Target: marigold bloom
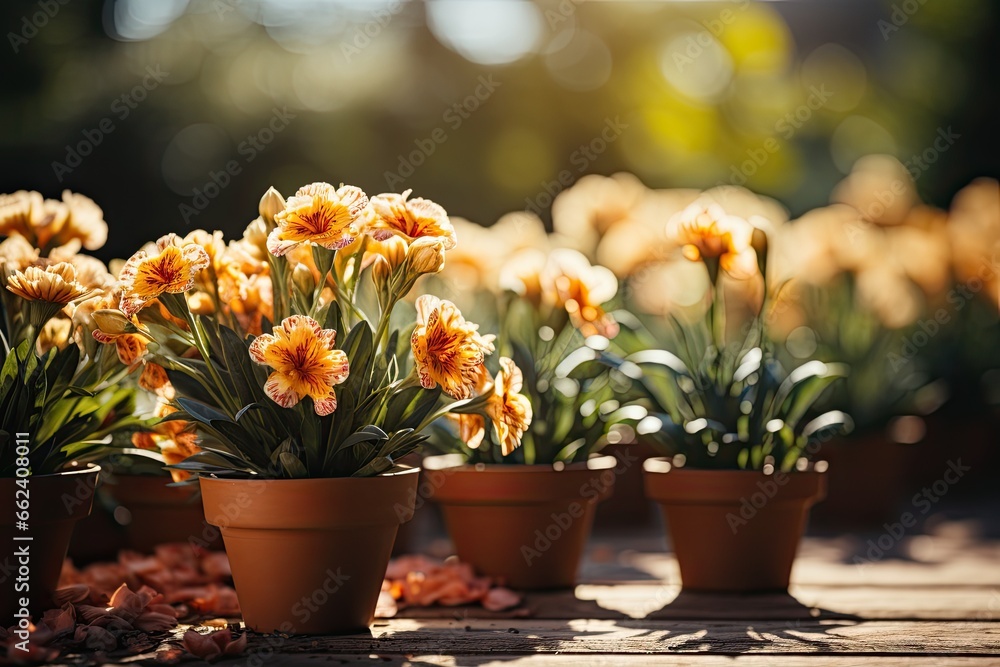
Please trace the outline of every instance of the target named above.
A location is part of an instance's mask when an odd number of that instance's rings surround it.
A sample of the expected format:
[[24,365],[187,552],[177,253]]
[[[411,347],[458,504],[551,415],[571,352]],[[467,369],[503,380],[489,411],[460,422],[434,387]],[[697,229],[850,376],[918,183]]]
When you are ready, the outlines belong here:
[[76,269],[69,263],[58,263],[44,268],[33,266],[28,267],[23,271],[16,271],[8,277],[8,290],[29,301],[39,301],[55,304],[65,305],[78,300],[89,294],[91,290],[76,281]]
[[274,256],[283,256],[291,249],[306,243],[313,243],[329,249],[338,249],[349,245],[359,233],[359,219],[368,202],[366,194],[355,186],[342,186],[338,189],[327,183],[319,182],[302,187],[286,203],[285,208],[273,217],[277,227],[268,235],[267,248]]
[[183,293],[193,288],[198,273],[210,265],[209,255],[199,244],[186,243],[174,234],[169,234],[156,241],[156,254],[151,255],[144,250],[137,251],[126,263],[118,276],[122,292],[120,308],[127,315],[135,314],[149,302],[166,293]]
[[323,417],[336,411],[337,402],[334,387],[347,379],[349,372],[349,363],[346,353],[335,348],[335,331],[321,328],[318,322],[307,316],[293,315],[274,328],[274,335],[262,334],[255,339],[250,348],[250,356],[257,364],[270,366],[273,370],[265,385],[265,391],[270,398],[283,407],[291,408],[307,395],[313,399],[315,413]]
[[407,189],[403,194],[385,193],[372,197],[369,217],[366,230],[376,240],[384,240],[394,235],[400,236],[409,242],[421,237],[433,237],[440,238],[445,249],[455,248],[457,241],[455,231],[444,209],[435,202],[421,198],[407,200],[412,190]]
[[430,295],[422,295],[416,301],[417,325],[411,337],[411,345],[417,372],[422,386],[429,389],[440,385],[445,393],[456,399],[465,399],[470,397],[479,382],[485,356],[493,351],[493,335],[483,336],[478,333],[478,325],[466,321],[456,306],[452,303]]
[[532,409],[529,399],[520,393],[523,387],[523,374],[511,358],[501,357],[500,362],[501,369],[494,381],[492,394],[486,408],[497,434],[503,456],[508,455],[520,446],[523,433],[532,422]]
[[718,258],[722,269],[736,278],[748,278],[756,272],[756,254],[751,245],[753,234],[753,226],[745,220],[728,214],[717,204],[700,201],[692,204],[672,217],[667,224],[667,236],[683,248],[683,255],[691,261]]

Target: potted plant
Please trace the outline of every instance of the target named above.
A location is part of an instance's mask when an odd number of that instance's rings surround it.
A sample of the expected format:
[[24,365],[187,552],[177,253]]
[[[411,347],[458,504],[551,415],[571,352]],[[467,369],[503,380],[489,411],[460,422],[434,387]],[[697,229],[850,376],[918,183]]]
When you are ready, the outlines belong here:
[[460,398],[469,394],[493,345],[449,303],[426,294],[416,300],[416,316],[403,300],[421,275],[438,271],[457,240],[445,210],[428,200],[390,193],[369,198],[357,187],[313,182],[285,201],[273,188],[261,199],[259,216],[240,239],[225,245],[220,233],[195,232],[183,238],[171,234],[129,258],[119,275],[123,293],[118,308],[95,313],[103,341],[125,335],[140,335],[145,339],[148,364],[163,371],[151,386],[170,384],[177,412],[166,417],[194,424],[200,450],[171,468],[199,474],[207,521],[221,529],[246,625],[256,631],[307,634],[365,631],[371,622],[397,528],[412,516],[419,471],[397,463],[420,445],[445,395]]
[[617,405],[607,369],[594,366],[570,376],[561,373],[566,364],[574,365],[578,353],[605,346],[618,327],[602,307],[616,295],[617,281],[605,268],[593,266],[579,252],[559,248],[548,254],[534,249],[515,253],[501,272],[500,284],[504,292],[496,297],[501,326],[499,370],[495,375],[484,375],[476,387],[476,398],[453,406],[446,424],[440,425],[436,446],[452,453],[426,459],[427,485],[442,511],[459,558],[512,587],[523,589],[564,588],[573,586],[598,502],[611,496],[616,475],[614,456],[591,457],[603,443]]
[[82,245],[92,249],[102,246],[108,230],[99,206],[82,195],[65,192],[62,201],[44,200],[38,192],[21,191],[0,197],[0,236],[8,237],[0,245],[0,265],[4,289],[0,290],[3,334],[0,355],[0,494],[7,504],[0,517],[0,554],[5,575],[0,586],[0,623],[27,628],[28,616],[49,609],[75,522],[89,515],[100,468],[92,464],[108,452],[111,433],[141,422],[134,417],[135,391],[117,384],[127,370],[114,353],[103,349],[89,337],[93,325],[88,314],[113,290],[111,277],[101,261],[78,253]]
[[[810,465],[807,458],[817,442],[851,426],[847,415],[835,411],[807,420],[812,403],[832,382],[846,374],[845,366],[812,360],[786,373],[770,349],[762,315],[768,307],[766,234],[743,219],[726,214],[717,204],[702,199],[670,218],[667,234],[682,251],[686,261],[701,262],[710,278],[703,318],[671,317],[678,353],[660,349],[634,349],[621,356],[606,352],[601,359],[632,381],[640,413],[633,416],[638,431],[657,439],[667,457],[648,460],[644,466],[646,494],[663,507],[685,589],[709,591],[786,590],[794,557],[811,506],[825,495],[825,464]],[[755,312],[743,323],[727,321],[726,300],[739,292],[757,296]],[[634,336],[622,342],[641,340]]]
[[[198,478],[187,471],[168,468],[201,451],[197,444],[197,434],[193,424],[177,419],[163,419],[177,411],[163,396],[158,396],[151,412],[157,423],[131,433],[129,446],[120,453],[104,461],[103,483],[97,497],[111,510],[115,523],[122,527],[126,544],[129,548],[145,553],[152,553],[158,545],[169,543],[186,543],[204,549],[222,550],[223,546],[219,529],[205,521]],[[162,394],[173,387],[168,383],[158,390]]]

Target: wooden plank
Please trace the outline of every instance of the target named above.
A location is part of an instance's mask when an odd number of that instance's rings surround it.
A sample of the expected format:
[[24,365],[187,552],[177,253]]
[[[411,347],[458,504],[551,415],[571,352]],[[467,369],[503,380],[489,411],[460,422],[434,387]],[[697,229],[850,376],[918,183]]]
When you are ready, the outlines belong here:
[[782,654],[898,654],[913,655],[1000,656],[1000,623],[968,622],[959,623],[879,621],[857,622],[838,620],[731,622],[709,621],[594,620],[550,621],[543,620],[447,621],[428,619],[396,619],[375,624],[370,635],[326,637],[251,638],[251,648],[273,640],[276,653],[390,654],[421,654],[480,655],[486,652],[500,655],[546,653],[575,654],[632,654],[698,652],[732,655],[752,653]]
[[[665,664],[677,667],[942,667],[942,657],[884,656],[809,656],[753,655],[731,656],[696,655],[671,655],[667,664],[663,655],[632,655],[625,657],[616,655],[596,654],[506,656],[490,655],[416,655],[412,656],[372,655],[295,654],[270,656],[263,664],[267,667],[332,667],[376,664],[385,667],[618,667],[624,664],[637,667],[661,667]],[[947,667],[995,667],[998,663],[994,657],[948,657]],[[228,667],[248,667],[260,665],[260,661],[244,657],[222,663]]]
[[739,596],[681,593],[678,585],[633,583],[616,585],[586,584],[577,586],[574,591],[528,593],[521,608],[503,612],[490,612],[479,606],[412,608],[403,609],[398,616],[404,618],[475,619],[523,618],[565,620],[581,618],[604,619],[639,619],[776,620],[849,618],[873,620],[966,620],[987,621],[1000,620],[1000,588],[985,588],[976,586],[944,587],[849,588],[826,586],[792,586],[791,595],[778,594]]
[[[852,587],[877,586],[970,585],[1000,588],[1000,542],[967,542],[912,538],[901,548],[880,559],[869,559],[868,555],[877,556],[878,552],[866,553],[863,542],[839,540],[806,540],[792,572],[792,583],[801,584]],[[581,583],[608,584],[626,582],[663,582],[677,585],[680,581],[679,567],[672,553],[666,552],[624,550],[617,553],[610,560],[588,561],[581,572]]]

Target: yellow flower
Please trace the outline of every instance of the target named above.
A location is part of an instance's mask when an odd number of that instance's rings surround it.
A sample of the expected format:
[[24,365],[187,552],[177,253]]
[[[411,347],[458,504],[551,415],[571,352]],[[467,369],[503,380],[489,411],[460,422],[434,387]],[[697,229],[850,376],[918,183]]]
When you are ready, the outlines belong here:
[[72,265],[67,263],[59,263],[43,268],[31,265],[23,271],[16,271],[8,277],[8,290],[29,301],[39,301],[54,304],[66,305],[86,296],[92,291],[76,281],[76,271]]
[[307,395],[313,399],[315,413],[321,416],[329,415],[336,410],[337,402],[334,387],[347,379],[349,372],[349,363],[345,352],[334,348],[336,331],[323,329],[316,321],[307,316],[293,315],[274,328],[274,335],[262,334],[255,339],[250,348],[250,356],[256,363],[270,367],[275,371],[269,376],[264,390],[270,398],[283,407],[291,408]]
[[119,276],[122,293],[120,308],[127,315],[135,314],[149,302],[166,293],[183,293],[193,288],[198,273],[210,265],[209,254],[198,244],[186,243],[174,234],[169,234],[157,240],[155,254],[151,255],[141,249],[127,261]]
[[578,251],[563,248],[552,250],[540,277],[540,282],[543,299],[553,306],[565,309],[574,325],[586,336],[599,335],[611,338],[618,334],[618,325],[601,307],[616,295],[618,288],[617,278],[610,270],[602,266],[594,266]]
[[455,248],[457,241],[455,231],[444,209],[435,202],[421,198],[407,200],[412,190],[406,190],[403,194],[385,193],[372,197],[370,212],[366,225],[368,233],[377,240],[384,240],[394,235],[400,236],[409,242],[422,237],[433,237],[440,238],[445,249]]
[[274,256],[284,256],[289,250],[306,243],[313,243],[329,249],[342,248],[350,244],[359,233],[359,219],[368,202],[368,198],[362,190],[353,186],[342,186],[338,189],[327,183],[319,182],[302,187],[286,203],[285,208],[273,217],[277,227],[268,235],[267,248]]
[[683,247],[683,256],[692,261],[718,258],[722,269],[735,278],[749,278],[757,271],[756,254],[751,245],[754,228],[748,221],[729,215],[717,204],[699,200],[673,216],[667,224],[667,234],[670,239]]
[[22,236],[18,235],[14,235],[0,243],[0,264],[12,270],[22,270],[38,261],[40,256],[39,251],[35,248]]
[[258,274],[249,276],[240,273],[232,279],[220,284],[220,298],[237,320],[244,331],[254,335],[262,334],[262,323],[264,317],[270,320],[273,316],[273,296],[271,279],[268,275]]
[[21,236],[34,246],[46,252],[59,246],[70,246],[74,251],[83,246],[92,251],[101,247],[106,243],[108,229],[101,210],[90,198],[67,191],[63,192],[63,201],[44,199],[39,192],[20,191],[6,195],[0,195],[0,235],[9,236],[16,234]]
[[520,446],[523,433],[532,422],[532,407],[527,397],[520,393],[523,386],[523,374],[511,358],[501,357],[500,362],[501,369],[493,382],[493,391],[486,408],[497,434],[503,456],[508,455]]
[[498,282],[500,289],[512,291],[524,299],[537,306],[542,302],[542,273],[546,270],[547,256],[543,251],[526,247],[516,252],[504,263],[499,272]]
[[411,345],[417,372],[422,386],[429,389],[440,385],[445,394],[457,399],[465,399],[471,396],[480,379],[485,356],[493,351],[493,335],[483,336],[478,333],[478,325],[466,321],[456,306],[452,303],[430,295],[422,295],[416,300],[417,325],[411,337]]

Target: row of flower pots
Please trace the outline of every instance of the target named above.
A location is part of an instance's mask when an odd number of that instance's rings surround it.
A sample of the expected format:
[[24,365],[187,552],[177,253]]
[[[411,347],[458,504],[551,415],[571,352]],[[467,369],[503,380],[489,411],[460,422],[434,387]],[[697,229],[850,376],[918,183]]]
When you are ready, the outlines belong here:
[[[456,465],[452,456],[426,458],[422,481],[417,468],[370,478],[291,480],[227,480],[207,476],[200,479],[206,519],[221,530],[247,627],[260,632],[319,634],[363,631],[370,625],[397,531],[412,515],[420,492],[440,505],[458,557],[482,572],[520,590],[571,588],[574,584],[598,503],[611,497],[616,481],[616,458],[607,456],[561,467],[544,466]],[[645,463],[645,493],[664,508],[685,589],[736,592],[785,590],[810,506],[824,494],[825,475],[814,471],[766,475],[754,472],[689,470],[672,466],[666,458],[651,458]],[[53,594],[74,524],[89,513],[98,477],[97,466],[31,479],[34,531],[30,549],[30,609],[37,612],[53,605]],[[148,534],[153,542],[172,538],[170,524],[185,508],[170,502],[157,508],[161,535]],[[16,575],[6,581],[4,616],[13,618],[21,604]],[[16,521],[3,521],[0,532],[5,544],[14,544]],[[12,480],[0,480],[2,492],[13,492]]]
[[[825,467],[811,464],[823,444],[852,430],[853,418],[821,398],[856,370],[800,345],[784,354],[771,330],[774,312],[786,312],[788,258],[774,251],[789,233],[730,189],[683,193],[657,211],[658,261],[673,262],[696,279],[675,285],[687,305],[656,319],[631,308],[614,271],[572,246],[575,239],[532,235],[530,224],[496,225],[515,242],[473,290],[457,289],[496,243],[465,226],[472,248],[459,251],[455,224],[440,205],[407,192],[369,196],[358,187],[317,182],[302,186],[287,199],[271,187],[260,200],[257,218],[228,243],[221,231],[168,234],[139,249],[113,270],[78,250],[100,248],[108,229],[95,202],[67,191],[61,203],[24,191],[4,196],[0,219],[4,344],[0,349],[0,479],[12,498],[31,490],[2,521],[5,544],[14,544],[17,530],[44,545],[46,561],[25,557],[31,592],[14,603],[37,611],[47,604],[72,521],[85,515],[93,496],[95,471],[82,467],[123,455],[155,458],[178,481],[199,482],[206,522],[220,529],[248,626],[263,632],[345,632],[367,628],[399,527],[411,518],[420,500],[438,503],[460,559],[518,589],[572,586],[597,506],[629,475],[631,497],[638,498],[637,465],[616,473],[616,459],[601,455],[605,448],[639,441],[670,458],[650,459],[643,468],[645,496],[662,505],[686,587],[701,590],[772,590],[785,588],[808,510],[825,493]],[[132,545],[149,545],[158,538],[136,531],[166,521],[164,512],[186,512],[195,532],[204,527],[182,490],[137,491],[125,480],[118,490],[133,517]],[[5,585],[18,592],[22,556],[11,552]],[[429,453],[422,474],[405,461]],[[460,304],[434,296],[435,288],[455,295]]]

